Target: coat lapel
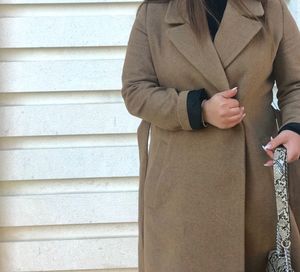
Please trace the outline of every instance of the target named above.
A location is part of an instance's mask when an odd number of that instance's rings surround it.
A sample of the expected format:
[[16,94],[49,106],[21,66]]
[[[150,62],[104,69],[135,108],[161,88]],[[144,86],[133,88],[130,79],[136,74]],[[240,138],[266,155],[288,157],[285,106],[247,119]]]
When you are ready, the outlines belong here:
[[[250,15],[246,13],[242,13],[236,9],[234,5],[233,0],[228,0],[221,24],[215,38],[214,43],[216,49],[219,55],[224,69],[226,69],[230,64],[241,52],[250,42],[255,35],[261,30],[262,24],[254,18],[250,17]],[[252,0],[244,0],[244,3],[249,11],[255,16],[259,17],[264,15],[264,10],[261,2]]]
[[[180,12],[178,6],[178,0],[169,2],[165,18],[165,22],[172,25],[167,31],[168,37],[175,46],[182,54],[210,83],[217,91],[221,91],[230,88],[225,69],[239,54],[247,45],[261,28],[261,23],[252,18],[247,14],[239,12],[231,1],[235,0],[228,0],[224,15],[218,31],[215,38],[214,42],[208,37],[204,37],[199,41],[196,37],[190,26],[190,22],[185,11]],[[248,9],[254,16],[262,16],[264,12],[261,2],[250,0],[243,0]]]
[[167,30],[167,34],[169,38],[175,46],[182,54],[208,81],[216,90],[221,90],[229,88],[228,81],[226,75],[219,57],[211,39],[206,38],[199,41],[190,26],[187,16],[185,14],[182,18],[180,15],[177,6],[177,1],[170,1],[165,18],[165,21],[170,24],[175,24]]

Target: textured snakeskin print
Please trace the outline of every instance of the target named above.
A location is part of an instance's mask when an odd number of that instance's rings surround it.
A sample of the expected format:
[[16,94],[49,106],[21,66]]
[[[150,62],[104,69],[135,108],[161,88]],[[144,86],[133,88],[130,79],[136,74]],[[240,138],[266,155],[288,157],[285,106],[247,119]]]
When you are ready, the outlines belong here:
[[285,147],[281,145],[281,146],[276,148],[274,154],[274,163],[273,167],[274,175],[274,182],[276,198],[277,214],[277,234],[276,249],[269,252],[268,257],[268,263],[266,271],[269,272],[294,272],[291,265],[291,260],[290,251],[291,241],[290,237],[291,233],[290,224],[289,212],[288,197],[288,176],[287,151]]

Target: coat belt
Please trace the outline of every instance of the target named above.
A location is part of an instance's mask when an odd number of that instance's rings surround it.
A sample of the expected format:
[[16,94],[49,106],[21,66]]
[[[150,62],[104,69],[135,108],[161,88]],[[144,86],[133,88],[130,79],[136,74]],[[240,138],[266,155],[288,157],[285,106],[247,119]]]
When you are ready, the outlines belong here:
[[138,201],[139,205],[138,210],[138,215],[139,237],[138,246],[139,254],[138,259],[139,271],[144,271],[144,188],[148,159],[148,146],[149,134],[151,123],[144,120],[142,120],[137,130],[137,134],[139,153],[140,166],[139,171],[139,192]]

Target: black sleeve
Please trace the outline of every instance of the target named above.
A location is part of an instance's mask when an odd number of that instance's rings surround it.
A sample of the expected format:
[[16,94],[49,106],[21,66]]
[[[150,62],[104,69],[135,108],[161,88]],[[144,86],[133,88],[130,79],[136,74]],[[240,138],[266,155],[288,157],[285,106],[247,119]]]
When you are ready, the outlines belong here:
[[290,130],[295,132],[299,134],[300,136],[300,123],[293,122],[289,122],[291,123],[288,123],[281,128],[280,129],[278,132],[278,135],[281,131],[286,130]]
[[187,108],[189,121],[192,128],[193,129],[200,129],[205,127],[202,121],[202,111],[201,104],[204,99],[208,99],[208,95],[205,89],[199,89],[197,90],[193,90],[189,91],[187,98]]

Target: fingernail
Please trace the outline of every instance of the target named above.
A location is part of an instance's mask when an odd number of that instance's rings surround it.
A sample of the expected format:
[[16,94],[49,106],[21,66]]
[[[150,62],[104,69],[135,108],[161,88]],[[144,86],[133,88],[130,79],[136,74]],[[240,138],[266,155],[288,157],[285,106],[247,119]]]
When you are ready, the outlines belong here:
[[264,166],[269,167],[273,165],[273,161],[269,161],[265,163]]
[[236,91],[237,91],[238,87],[235,87],[231,90]]
[[266,148],[263,144],[262,147],[265,151],[266,149]]
[[270,139],[273,140],[273,138],[274,137],[270,136]]
[[267,149],[272,149],[272,147],[271,143],[269,143],[264,147]]

